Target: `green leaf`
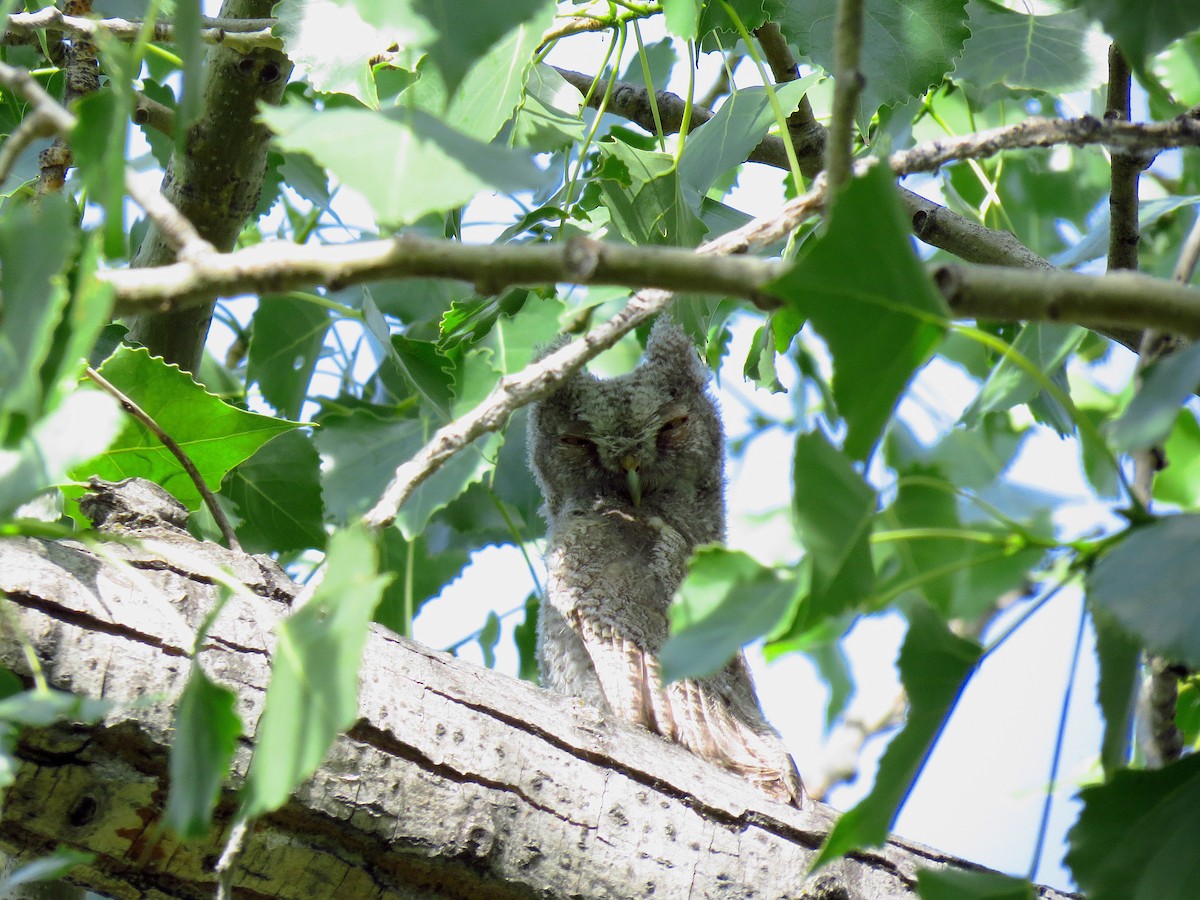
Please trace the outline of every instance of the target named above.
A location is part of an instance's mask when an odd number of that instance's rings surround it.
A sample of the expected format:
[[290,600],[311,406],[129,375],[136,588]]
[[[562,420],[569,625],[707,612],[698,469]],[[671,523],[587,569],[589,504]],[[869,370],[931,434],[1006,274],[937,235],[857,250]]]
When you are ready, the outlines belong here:
[[519,667],[518,678],[537,683],[539,667],[537,650],[538,638],[537,618],[540,603],[537,593],[531,593],[525,602],[523,622],[514,627],[513,639],[519,655]]
[[704,233],[704,226],[687,202],[676,168],[676,160],[669,154],[635,149],[622,141],[613,139],[601,143],[600,189],[604,204],[611,214],[613,225],[624,239],[635,245],[697,246]]
[[264,397],[282,417],[298,418],[327,332],[331,324],[331,315],[327,308],[298,297],[285,295],[263,297],[255,311],[247,365],[246,383],[258,383]]
[[31,424],[42,408],[44,389],[40,379],[40,368],[51,352],[53,332],[69,299],[62,273],[73,253],[76,235],[73,211],[65,197],[52,193],[36,205],[7,203],[0,218],[0,294],[4,299],[3,315],[0,319],[0,382],[5,388],[0,394],[0,444],[10,439],[8,420],[15,415],[17,434]]
[[937,869],[919,869],[918,874],[918,893],[922,900],[1035,900],[1036,894],[1034,887],[1028,880],[1016,878],[996,872],[947,868]]
[[[1005,355],[995,365],[976,398],[962,414],[960,422],[970,428],[978,424],[981,418],[990,413],[1007,410],[1014,406],[1030,402],[1043,390],[1032,376]],[[1086,336],[1086,330],[1078,326],[1031,322],[1023,326],[1012,346],[1013,351],[1029,360],[1038,370],[1049,375],[1061,371],[1072,354]]]
[[[951,537],[941,538],[913,538],[889,543],[900,564],[900,574],[904,580],[914,582],[927,601],[943,615],[950,616],[956,593],[956,577],[962,570],[948,570],[948,566],[964,561],[973,548],[969,542]],[[887,512],[888,526],[906,530],[932,530],[952,532],[961,529],[954,492],[936,487],[928,481],[939,480],[935,471],[906,470],[900,473],[895,500]],[[905,479],[904,475],[917,475],[921,480]]]
[[720,670],[749,642],[772,631],[791,609],[796,593],[795,583],[779,579],[773,568],[763,566],[747,554],[717,546],[698,548],[692,560],[687,575],[670,607],[671,635],[659,654],[664,682],[710,675]]
[[389,226],[410,223],[426,214],[461,206],[483,190],[516,191],[538,186],[544,176],[526,154],[477,141],[450,128],[424,111],[402,107],[382,112],[342,108],[317,110],[298,104],[283,107],[263,107],[259,115],[278,136],[278,142],[284,149],[306,153],[328,168],[346,184],[367,196],[380,220]]
[[[506,2],[473,4],[468,15],[458,0],[412,0],[413,9],[434,26],[437,36],[428,47],[430,60],[440,73],[450,96],[454,96],[467,73],[477,61],[488,56],[491,48],[520,26],[524,27],[523,43],[535,38],[521,65],[527,65],[542,34],[553,20],[556,5],[545,0],[510,0]],[[369,4],[359,4],[388,10],[386,21],[401,24],[407,19],[408,13],[388,0],[376,0]],[[499,77],[501,70],[495,69],[492,77]]]
[[1181,407],[1200,385],[1200,345],[1192,345],[1174,354],[1154,361],[1142,374],[1142,382],[1136,394],[1112,427],[1112,444],[1115,451],[1128,453],[1162,444],[1171,432]]
[[[210,489],[216,492],[228,471],[251,456],[271,438],[297,427],[296,423],[250,413],[227,404],[205,390],[177,367],[171,366],[140,348],[121,347],[100,369],[101,374],[146,412],[187,454]],[[180,463],[142,423],[130,417],[118,438],[105,453],[72,468],[72,477],[82,482],[91,474],[112,482],[136,475],[156,482],[192,510],[200,508],[201,495]]]
[[1124,0],[1079,0],[1079,5],[1102,23],[1106,31],[1116,40],[1131,66],[1140,70],[1148,58],[1174,41],[1200,28],[1200,6],[1176,0],[1147,0],[1133,5]]
[[411,637],[411,622],[425,602],[438,596],[444,587],[458,576],[469,561],[474,535],[464,535],[436,520],[410,541],[406,540],[398,529],[390,528],[383,531],[380,549],[380,571],[392,576],[375,614],[375,620],[398,634]]
[[1140,896],[1157,900],[1189,900],[1196,894],[1197,858],[1194,849],[1200,842],[1200,755],[1193,755],[1157,770],[1119,770],[1105,784],[1082,789],[1079,795],[1084,807],[1068,836],[1069,846],[1065,860],[1079,886],[1091,900],[1125,900]]
[[255,749],[246,779],[242,816],[248,820],[275,809],[321,764],[336,737],[356,720],[360,664],[372,617],[389,577],[377,575],[377,551],[366,528],[356,527],[337,532],[330,537],[324,578],[309,601],[280,624],[272,664],[272,672],[255,738]]
[[582,119],[583,95],[552,67],[539,62],[529,72],[524,98],[515,115],[513,130],[513,145],[526,147],[536,152],[550,152],[583,140],[583,124]]
[[[0,896],[9,897],[18,896],[16,889],[21,886],[41,882],[57,880],[69,875],[74,868],[92,863],[95,858],[95,854],[62,847],[51,854],[21,865],[11,871],[7,876],[0,880]],[[30,896],[24,893],[19,896]]]
[[[77,121],[69,136],[74,163],[88,192],[89,199],[104,209],[103,237],[105,253],[110,257],[123,256],[126,251],[126,231],[124,221],[125,175],[125,151],[128,130],[130,101],[127,87],[119,87],[121,78],[110,72],[109,90],[85,94],[74,103]],[[113,62],[119,56],[123,66],[133,66],[130,51],[115,41],[106,41],[106,62]]]
[[1129,633],[1137,637],[1150,652],[1200,668],[1200,604],[1196,604],[1195,579],[1195,560],[1200,557],[1200,515],[1176,515],[1163,518],[1148,525],[1131,530],[1121,542],[1095,563],[1087,577],[1088,600],[1098,609],[1110,615]]
[[[490,142],[512,116],[515,108],[523,102],[523,93],[536,50],[553,19],[555,6],[552,0],[541,0],[538,10],[538,0],[525,0],[533,10],[532,18],[520,22],[482,55],[470,60],[470,67],[458,88],[448,88],[436,66],[436,57],[427,58],[421,67],[421,78],[403,97],[401,102],[412,102],[439,118],[447,125],[479,141]],[[452,34],[459,35],[462,29],[456,24]],[[507,4],[499,4],[496,9],[507,9]],[[446,96],[453,97],[447,105]]]
[[481,629],[478,636],[478,641],[481,651],[484,665],[488,668],[495,668],[495,650],[500,638],[500,620],[494,611],[489,611],[485,620],[485,624]]
[[[420,419],[382,420],[369,411],[361,410],[348,415],[325,418],[316,437],[317,448],[328,462],[323,481],[323,497],[329,514],[343,521],[365,512],[375,503],[401,463],[413,456],[433,434],[434,424]],[[432,514],[456,498],[471,484],[479,480],[491,467],[490,460],[501,440],[497,435],[487,435],[457,454],[417,488],[400,510],[396,523],[408,540],[420,533]]]
[[203,89],[205,77],[205,52],[201,37],[201,0],[176,0],[172,22],[175,39],[175,48],[182,64],[182,91],[175,122],[176,126],[175,143],[180,153],[186,152],[186,138],[190,127],[201,114],[203,106]]
[[437,345],[431,342],[413,340],[398,333],[390,336],[390,344],[395,353],[390,358],[422,401],[424,407],[446,419],[453,396],[453,382],[449,360],[438,351]]
[[178,702],[169,759],[170,790],[164,814],[164,824],[183,840],[206,837],[211,827],[213,813],[229,770],[238,741],[242,734],[242,724],[236,712],[237,696],[233,691],[210,680],[194,659],[190,676]]
[[1187,37],[1172,44],[1163,52],[1154,57],[1151,63],[1151,69],[1154,76],[1170,94],[1174,101],[1187,109],[1200,102],[1200,32],[1194,32]]
[[696,38],[700,14],[703,3],[699,0],[663,0],[662,4],[666,27],[669,33],[683,40],[691,40]]
[[102,718],[117,705],[111,701],[86,697],[52,689],[33,689],[9,696],[0,701],[0,722],[9,722],[14,724],[35,727],[44,727],[61,720],[85,724],[93,724]]
[[1195,415],[1189,408],[1179,410],[1172,430],[1164,445],[1164,449],[1167,466],[1154,479],[1154,499],[1177,504],[1186,509],[1200,505],[1200,428]]
[[[1050,259],[1055,265],[1064,268],[1074,268],[1090,261],[1102,258],[1106,255],[1111,228],[1108,203],[1104,202],[1095,215],[1088,218],[1088,228],[1082,239],[1064,252],[1054,256]],[[1140,201],[1138,205],[1139,228],[1145,230],[1155,223],[1181,209],[1200,204],[1200,196],[1188,194]]]
[[981,89],[1001,84],[1015,90],[1032,90],[1054,92],[1089,89],[1103,80],[1104,74],[1094,51],[1097,37],[1086,15],[1078,9],[1051,15],[1037,15],[1011,10],[989,0],[971,0],[968,4],[970,36],[964,47],[962,57],[951,76],[956,82],[969,84]]
[[1092,617],[1099,673],[1097,691],[1097,699],[1105,722],[1100,754],[1101,761],[1105,774],[1109,777],[1127,765],[1134,718],[1140,685],[1140,646],[1107,616],[1093,611]]
[[814,869],[857,848],[883,844],[903,803],[925,764],[981,654],[979,646],[952,633],[941,618],[927,605],[918,601],[908,608],[909,629],[900,653],[898,665],[910,706],[906,725],[892,740],[880,761],[874,785],[867,796],[836,822],[813,865]]
[[874,570],[869,539],[876,508],[876,494],[846,457],[837,451],[820,432],[798,435],[795,445],[793,472],[794,499],[793,508],[802,542],[811,561],[812,571],[809,602],[802,612],[805,629],[851,608],[871,593],[874,581]]
[[[690,133],[679,159],[679,176],[687,201],[693,209],[699,209],[700,200],[720,176],[746,159],[775,123],[775,116],[765,88],[751,87],[734,91],[712,118]],[[785,117],[793,112],[804,95],[820,78],[814,73],[799,80],[782,84],[774,89]]]
[[106,450],[121,431],[126,419],[117,402],[108,395],[89,388],[81,388],[65,398],[58,408],[36,423],[11,450],[0,449],[0,520],[10,520],[18,508],[48,488],[63,484],[72,468]]
[[222,493],[235,504],[241,522],[235,527],[238,538],[247,553],[277,553],[312,548],[323,549],[327,537],[323,522],[323,507],[321,497],[320,460],[311,436],[307,431],[297,430],[274,437],[250,458],[233,469],[225,480]]
[[[908,225],[900,208],[892,178],[885,166],[875,166],[864,177],[853,179],[838,196],[830,214],[826,233],[810,243],[813,248],[783,275],[764,288],[788,301],[801,316],[808,319],[828,345],[834,366],[833,394],[848,427],[844,449],[854,460],[868,457],[913,373],[931,357],[948,315],[941,297],[913,252]],[[864,248],[869,248],[870,265],[864,264]]]
[[[434,32],[428,22],[413,14],[396,28],[381,28],[369,22],[353,3],[338,4],[327,0],[281,0],[273,9],[278,21],[274,31],[283,41],[284,51],[294,64],[296,77],[305,77],[316,90],[325,93],[342,93],[356,98],[365,106],[376,109],[379,104],[377,89],[370,63],[371,59],[394,44],[408,53],[415,64],[417,56],[416,50],[433,38]],[[396,8],[407,9],[411,4],[396,1]]]
[[[863,40],[860,67],[865,79],[857,117],[864,134],[872,115],[882,106],[892,106],[923,95],[928,89],[940,82],[959,56],[970,33],[966,24],[966,0],[866,0],[864,7]],[[779,24],[784,36],[827,72],[834,72],[833,41],[836,0],[802,0],[788,3]]]

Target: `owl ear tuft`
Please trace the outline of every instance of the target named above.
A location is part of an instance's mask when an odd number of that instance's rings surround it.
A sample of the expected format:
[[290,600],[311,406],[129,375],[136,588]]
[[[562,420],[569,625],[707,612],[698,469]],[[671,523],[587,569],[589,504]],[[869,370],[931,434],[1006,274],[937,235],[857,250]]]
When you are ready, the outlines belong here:
[[703,386],[709,381],[711,373],[700,358],[696,346],[684,330],[668,316],[662,315],[656,321],[651,330],[647,341],[643,365],[670,371],[677,377],[685,377],[697,386]]

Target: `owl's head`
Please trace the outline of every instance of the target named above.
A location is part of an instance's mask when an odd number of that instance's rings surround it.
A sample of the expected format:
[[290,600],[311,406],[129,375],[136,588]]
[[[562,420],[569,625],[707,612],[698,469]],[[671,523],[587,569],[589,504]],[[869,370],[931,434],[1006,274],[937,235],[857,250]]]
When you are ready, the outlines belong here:
[[686,333],[664,316],[652,328],[641,366],[627,375],[604,380],[582,371],[531,409],[529,433],[530,464],[546,499],[546,513],[551,522],[565,507],[588,508],[598,501],[624,507],[643,507],[652,515],[692,515],[721,522],[704,522],[703,532],[723,530],[723,436],[716,406],[707,389],[709,374]]

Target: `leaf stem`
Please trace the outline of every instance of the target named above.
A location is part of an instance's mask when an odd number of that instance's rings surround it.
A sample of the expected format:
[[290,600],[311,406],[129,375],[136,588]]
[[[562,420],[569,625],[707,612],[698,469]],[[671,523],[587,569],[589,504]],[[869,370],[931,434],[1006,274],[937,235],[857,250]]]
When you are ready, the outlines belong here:
[[803,178],[794,146],[790,136],[787,119],[778,98],[773,81],[768,72],[754,41],[742,20],[728,0],[718,0],[737,29],[758,72],[773,112],[777,128],[782,139],[796,195],[803,193]]
[[640,22],[635,19],[632,23],[634,33],[638,48],[638,54],[652,115],[655,125],[655,131],[661,151],[666,152],[665,137],[658,105],[656,97],[656,93],[640,29]]
[[85,370],[86,376],[98,386],[116,399],[127,412],[143,424],[179,462],[199,492],[224,538],[229,549],[241,552],[241,546],[231,525],[214,495],[210,490],[193,462],[174,439],[163,430],[154,419],[135,402],[89,365]]

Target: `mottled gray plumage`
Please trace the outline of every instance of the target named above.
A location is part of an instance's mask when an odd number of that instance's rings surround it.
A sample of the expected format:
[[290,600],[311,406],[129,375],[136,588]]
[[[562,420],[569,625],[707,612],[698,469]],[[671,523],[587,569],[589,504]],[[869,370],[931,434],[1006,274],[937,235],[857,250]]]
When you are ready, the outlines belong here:
[[652,328],[642,365],[629,375],[603,380],[581,371],[553,394],[532,407],[529,430],[530,465],[546,499],[543,511],[548,523],[548,582],[539,622],[539,658],[543,683],[660,734],[745,777],[774,799],[799,805],[804,797],[798,773],[777,732],[763,719],[744,658],[740,654],[715,676],[661,685],[657,655],[668,635],[668,608],[695,546],[724,538],[723,432],[717,408],[707,389],[709,374],[685,333],[664,317]]

